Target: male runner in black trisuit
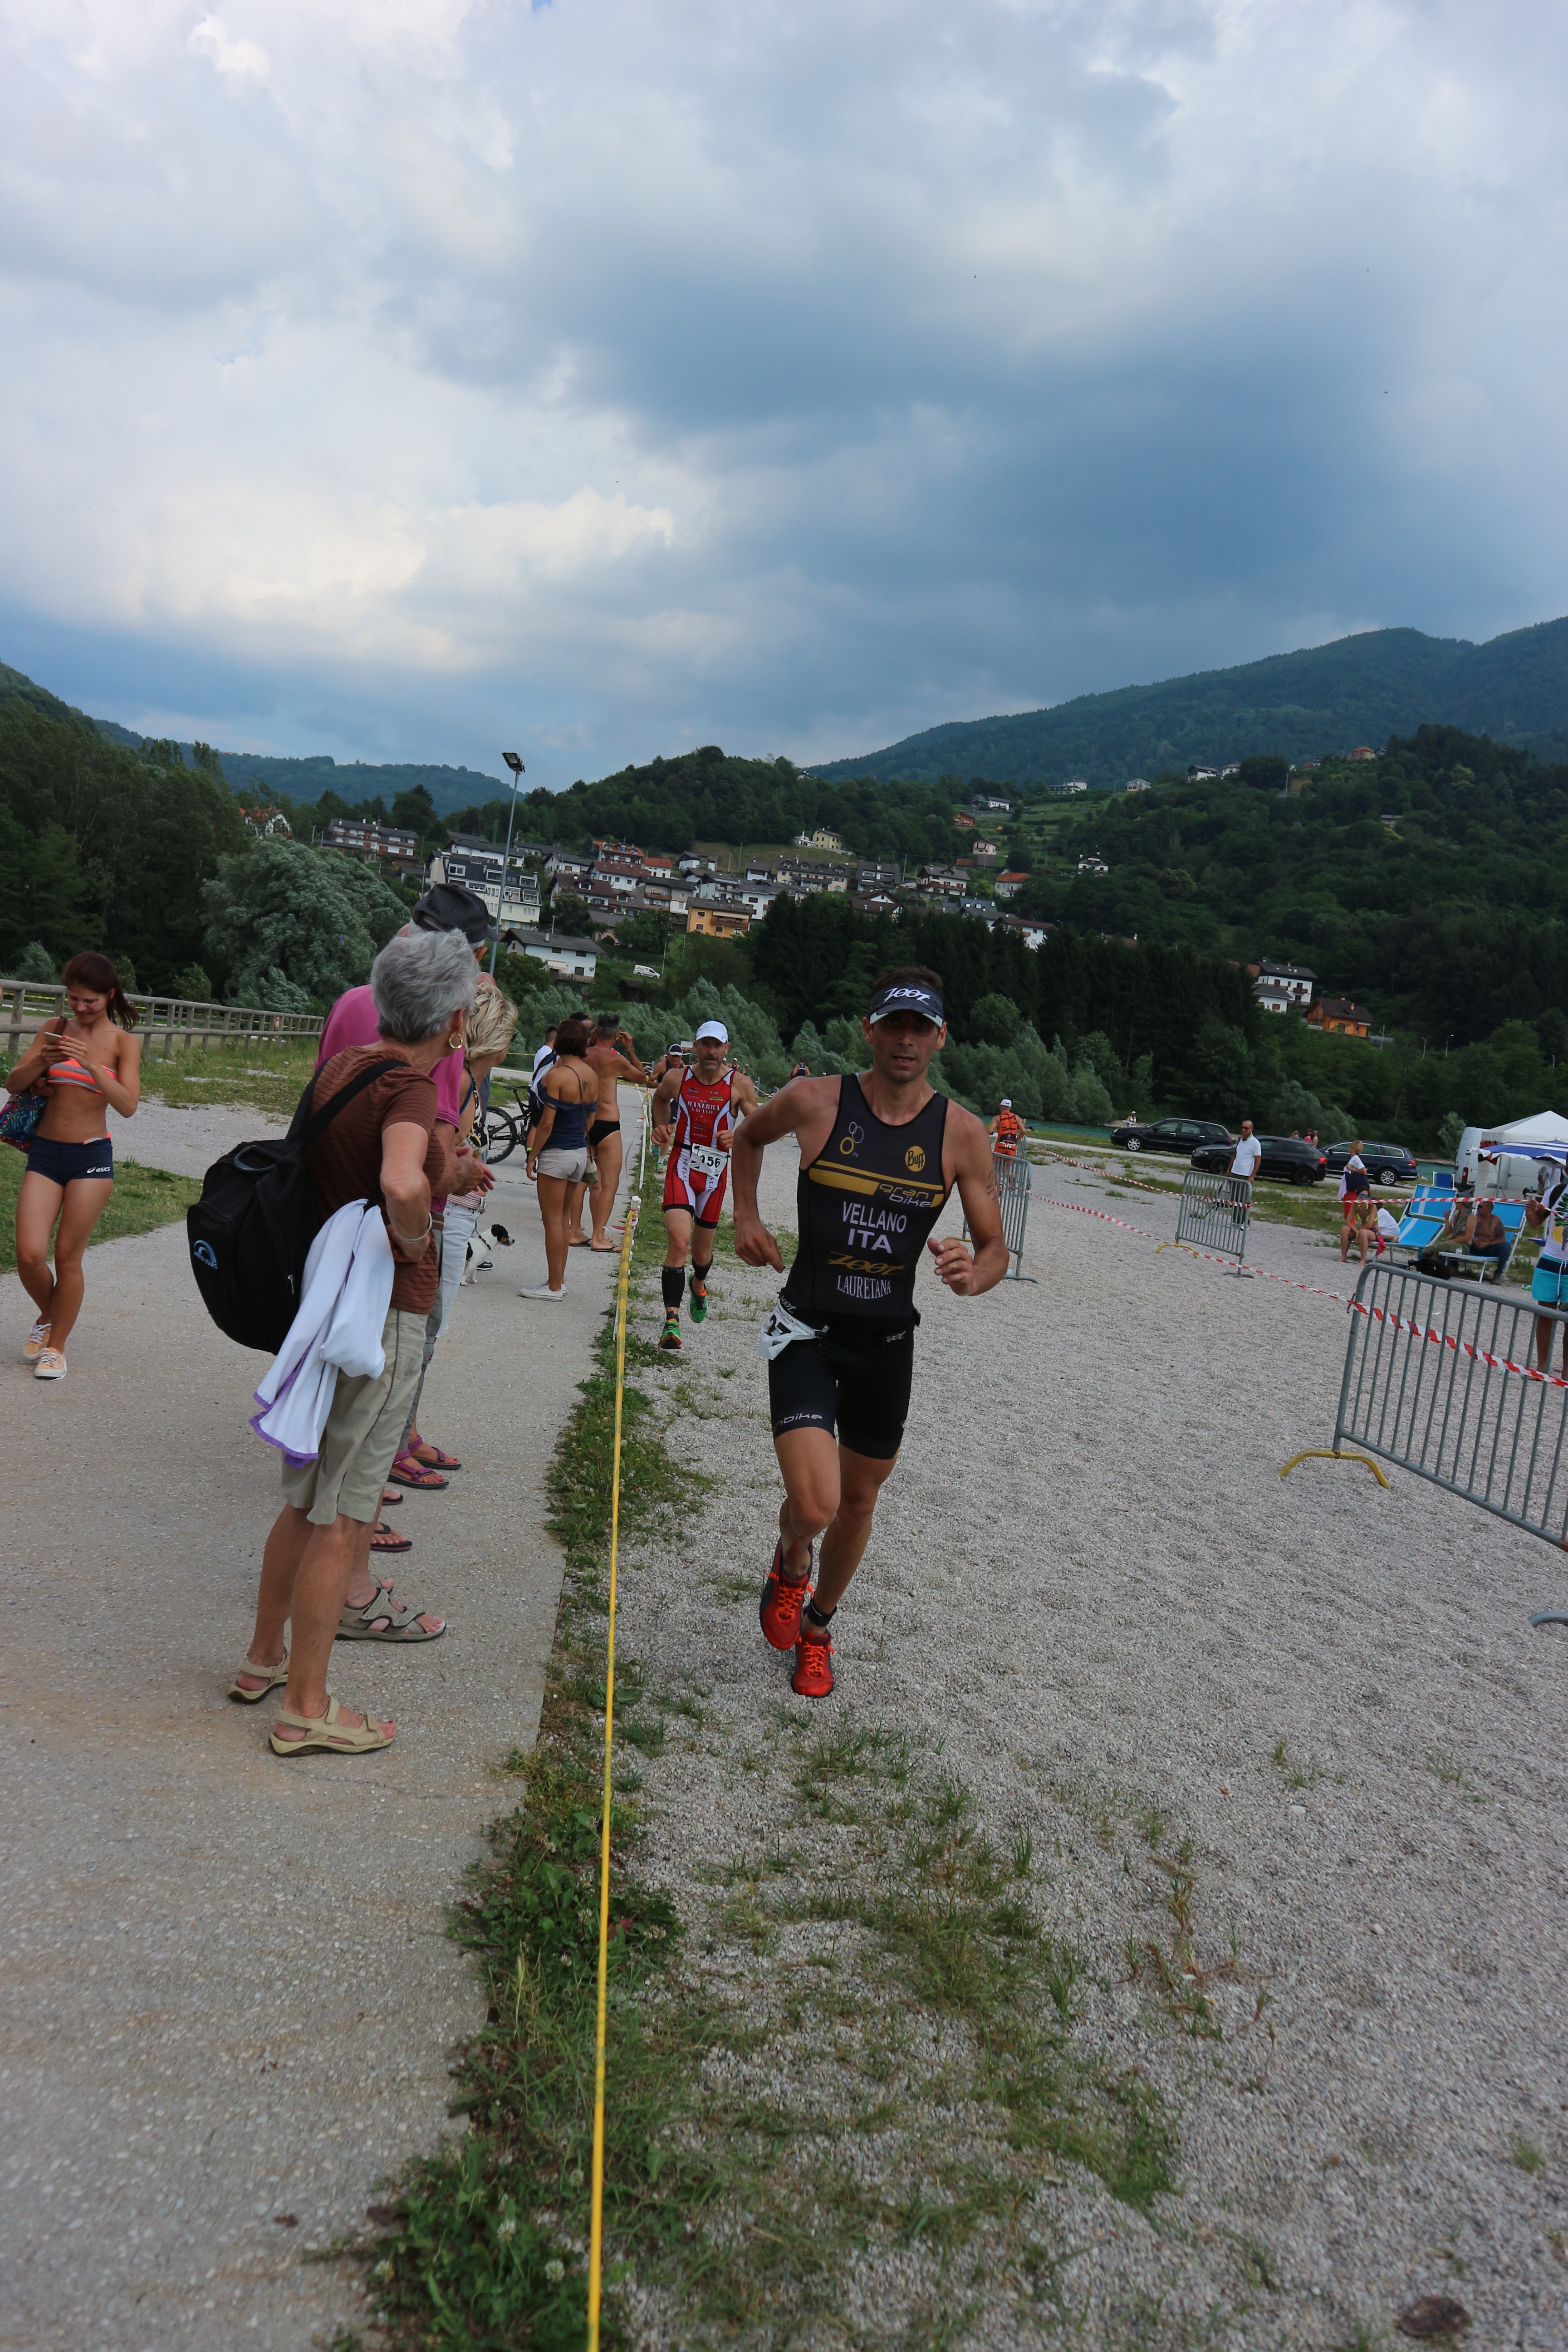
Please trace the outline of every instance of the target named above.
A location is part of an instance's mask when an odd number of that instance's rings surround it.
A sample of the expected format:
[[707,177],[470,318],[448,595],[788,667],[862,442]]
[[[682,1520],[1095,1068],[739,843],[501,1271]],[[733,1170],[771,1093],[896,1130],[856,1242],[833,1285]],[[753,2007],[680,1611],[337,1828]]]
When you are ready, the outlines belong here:
[[[800,1142],[797,1253],[776,1310],[764,1328],[775,1450],[785,1484],[779,1540],[760,1603],[763,1632],[775,1648],[795,1650],[793,1686],[801,1696],[826,1696],[834,1686],[830,1622],[868,1544],[878,1492],[894,1467],[908,1412],[917,1317],[911,1293],[923,1243],[931,1250],[939,1277],[957,1295],[976,1296],[1002,1279],[1009,1263],[993,1179],[990,1139],[980,1120],[930,1087],[925,1071],[946,1037],[940,977],[924,967],[885,973],[874,985],[866,1029],[873,1068],[858,1076],[794,1079],[738,1129],[731,1147],[736,1251],[744,1262],[783,1269],[782,1255],[756,1211],[763,1148],[793,1131]],[[976,1246],[929,1237],[955,1181]],[[815,1595],[809,1590],[814,1542],[822,1535],[822,1558]]]

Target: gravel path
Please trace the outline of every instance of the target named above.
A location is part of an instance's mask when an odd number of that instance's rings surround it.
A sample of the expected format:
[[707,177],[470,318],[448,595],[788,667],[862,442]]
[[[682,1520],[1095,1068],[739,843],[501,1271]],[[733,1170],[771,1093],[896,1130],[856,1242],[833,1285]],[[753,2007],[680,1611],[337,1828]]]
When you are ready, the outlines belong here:
[[109,1115],[110,1129],[117,1154],[143,1165],[199,1178],[215,1160],[244,1140],[285,1133],[288,1121],[275,1120],[253,1108],[220,1104],[186,1108],[173,1108],[150,1097],[143,1100],[132,1118],[125,1118],[111,1110]]
[[[687,1334],[669,1442],[720,1477],[685,1541],[634,1556],[623,1583],[623,1643],[658,1689],[690,1689],[711,1712],[647,1766],[656,1808],[652,1865],[701,1927],[696,1966],[774,2019],[788,1996],[807,2004],[796,2056],[771,2059],[775,2099],[806,2081],[856,2089],[812,1989],[825,1987],[820,1928],[780,1928],[768,1961],[728,1928],[693,1855],[765,1872],[789,1841],[833,1836],[803,1811],[784,1761],[789,1740],[858,1727],[905,1731],[973,1791],[987,1831],[1003,1845],[1026,1829],[1046,1863],[1041,1917],[1093,1959],[1087,2022],[1112,2057],[1156,2083],[1180,2126],[1179,2189],[1146,2221],[1075,2171],[1037,2195],[1038,2223],[1073,2252],[1060,2276],[1087,2345],[1371,2346],[1416,2296],[1462,2298],[1475,2347],[1568,2347],[1568,2019],[1563,1993],[1567,1633],[1530,1629],[1531,1609],[1568,1604],[1568,1567],[1549,1549],[1401,1472],[1385,1493],[1363,1472],[1319,1461],[1275,1475],[1298,1447],[1328,1442],[1345,1344],[1344,1308],[1279,1282],[1244,1282],[1045,1199],[1097,1207],[1163,1235],[1175,1204],[1059,1169],[1038,1172],[1025,1264],[1039,1279],[963,1302],[921,1276],[913,1416],[864,1565],[838,1620],[838,1691],[815,1711],[788,1693],[787,1664],[762,1643],[754,1599],[773,1546],[778,1493],[755,1329],[776,1285],[721,1257],[709,1324]],[[1166,1858],[1190,1838],[1192,1937],[1223,2040],[1184,2035],[1142,1950],[1171,1940],[1172,1877],[1152,1853],[1146,1825],[1158,1813]],[[888,2342],[939,2280],[916,2254],[852,2266],[844,2315]],[[1005,2346],[1062,2340],[998,2275],[954,2338]],[[1259,1264],[1349,1292],[1333,1248],[1286,1230],[1255,1229]],[[763,1213],[794,1225],[795,1153],[770,1152]],[[654,1337],[658,1297],[645,1292],[637,1319]],[[842,2344],[826,2322],[790,2341]]]
[[[496,1766],[534,1737],[562,1565],[543,1526],[542,1476],[610,1294],[612,1260],[573,1261],[566,1302],[544,1307],[515,1295],[544,1270],[537,1209],[516,1157],[500,1169],[495,1212],[520,1240],[459,1303],[427,1382],[423,1424],[466,1463],[444,1494],[408,1494],[392,1519],[416,1545],[391,1564],[399,1590],[451,1618],[448,1635],[429,1648],[339,1647],[332,1681],[345,1699],[397,1717],[397,1745],[378,1758],[279,1765],[264,1746],[271,1706],[240,1709],[223,1696],[247,1639],[261,1544],[277,1507],[275,1459],[245,1424],[260,1361],[226,1342],[198,1308],[179,1225],[95,1248],[66,1383],[35,1383],[19,1362],[26,1305],[14,1276],[0,1281],[0,1326],[11,1334],[3,1572],[9,1668],[0,1719],[10,1798],[4,1869],[7,1999],[0,2062],[7,2120],[3,2344],[32,2352],[224,2352],[240,2344],[299,2352],[363,2315],[346,2266],[302,2264],[301,2253],[361,2229],[378,2178],[448,2131],[447,2052],[478,2022],[475,1977],[445,1932],[445,1910],[482,1827],[512,1800]],[[163,1112],[153,1105],[133,1122],[144,1160],[192,1171],[262,1122],[251,1112]]]

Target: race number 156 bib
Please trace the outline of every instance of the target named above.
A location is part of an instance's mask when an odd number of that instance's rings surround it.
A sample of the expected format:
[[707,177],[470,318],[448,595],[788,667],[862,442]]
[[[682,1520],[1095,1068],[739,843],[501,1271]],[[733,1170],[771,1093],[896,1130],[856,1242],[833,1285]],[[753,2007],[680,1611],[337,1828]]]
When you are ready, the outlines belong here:
[[716,1147],[694,1145],[689,1150],[689,1167],[712,1181],[723,1174],[728,1165],[727,1155]]

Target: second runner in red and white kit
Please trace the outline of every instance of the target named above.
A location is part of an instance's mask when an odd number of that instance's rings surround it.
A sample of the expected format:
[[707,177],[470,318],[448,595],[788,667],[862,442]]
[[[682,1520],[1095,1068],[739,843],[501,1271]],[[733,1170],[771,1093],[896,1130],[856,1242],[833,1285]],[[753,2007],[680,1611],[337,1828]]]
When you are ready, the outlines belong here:
[[714,1237],[725,1194],[733,1135],[741,1120],[758,1107],[752,1080],[729,1065],[727,1028],[712,1020],[699,1026],[693,1043],[693,1066],[689,1070],[671,1069],[656,1089],[652,1114],[656,1128],[668,1117],[672,1126],[663,1199],[668,1250],[662,1276],[665,1326],[658,1346],[670,1353],[680,1349],[679,1316],[689,1255],[691,1262],[691,1317],[699,1324],[704,1319]]

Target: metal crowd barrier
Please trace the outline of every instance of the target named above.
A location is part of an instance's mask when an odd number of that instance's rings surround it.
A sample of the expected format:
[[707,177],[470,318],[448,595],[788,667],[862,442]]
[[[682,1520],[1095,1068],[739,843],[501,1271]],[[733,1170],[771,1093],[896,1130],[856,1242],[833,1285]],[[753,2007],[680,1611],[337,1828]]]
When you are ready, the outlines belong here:
[[[1332,1449],[1309,1449],[1282,1466],[1281,1477],[1306,1458],[1361,1460],[1385,1486],[1388,1482],[1370,1455],[1402,1467],[1556,1545],[1568,1540],[1568,1383],[1561,1377],[1567,1312],[1395,1267],[1368,1265],[1356,1282]],[[1541,1320],[1550,1324],[1549,1375],[1537,1371],[1536,1330]]]
[[[1009,1252],[1010,1261],[1006,1277],[1034,1283],[1037,1277],[1022,1276],[1021,1265],[1030,1187],[1030,1166],[1022,1150],[1016,1156],[993,1151],[994,1180],[1001,1213],[1004,1238]],[[971,1238],[966,1218],[963,1228],[965,1241]]]
[[1244,1265],[1252,1199],[1251,1180],[1238,1176],[1208,1174],[1189,1168],[1184,1181],[1174,1243],[1158,1246],[1183,1246],[1237,1260],[1235,1273],[1251,1279],[1251,1272]]
[[[139,1033],[149,1045],[161,1034],[165,1055],[177,1045],[210,1047],[216,1042],[276,1043],[286,1039],[319,1037],[323,1024],[321,1016],[145,995],[126,992],[140,1018]],[[16,1057],[23,1040],[47,1021],[69,1012],[64,986],[0,978],[0,1048],[9,1059]]]

